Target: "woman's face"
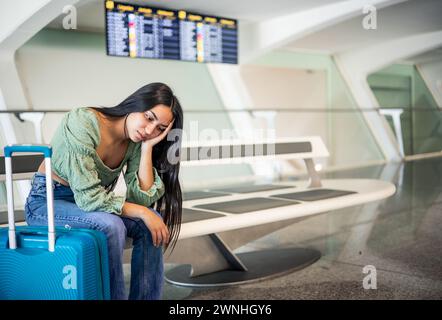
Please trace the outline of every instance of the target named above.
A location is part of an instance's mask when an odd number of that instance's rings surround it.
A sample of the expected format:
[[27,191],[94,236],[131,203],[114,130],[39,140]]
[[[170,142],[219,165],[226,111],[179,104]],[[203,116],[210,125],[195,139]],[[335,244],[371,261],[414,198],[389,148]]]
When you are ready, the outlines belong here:
[[127,123],[127,128],[130,139],[134,142],[138,142],[151,139],[156,137],[162,133],[173,119],[173,114],[171,110],[167,105],[159,104],[151,109],[144,112],[136,112],[132,113],[128,116]]

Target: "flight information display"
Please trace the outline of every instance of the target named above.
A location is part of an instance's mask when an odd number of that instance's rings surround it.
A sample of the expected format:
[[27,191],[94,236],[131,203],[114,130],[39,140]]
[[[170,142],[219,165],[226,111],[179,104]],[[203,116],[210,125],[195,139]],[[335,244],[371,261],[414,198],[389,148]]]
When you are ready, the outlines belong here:
[[113,56],[121,56],[135,58],[146,58],[169,59],[200,62],[237,64],[238,48],[238,33],[236,20],[193,13],[182,10],[173,10],[127,4],[113,1],[105,1],[106,36],[107,54]]

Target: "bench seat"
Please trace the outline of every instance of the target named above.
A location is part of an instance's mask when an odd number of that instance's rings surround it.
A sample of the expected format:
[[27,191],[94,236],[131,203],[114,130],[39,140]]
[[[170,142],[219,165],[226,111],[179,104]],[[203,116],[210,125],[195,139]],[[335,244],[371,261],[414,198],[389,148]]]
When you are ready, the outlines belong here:
[[[234,193],[207,199],[197,199],[184,201],[183,208],[198,211],[201,217],[203,212],[219,214],[218,216],[208,219],[196,220],[182,223],[179,239],[184,239],[212,233],[216,233],[258,225],[283,220],[308,216],[357,205],[386,198],[395,193],[395,186],[389,182],[371,179],[335,179],[331,180],[321,180],[323,188],[308,188],[307,182],[285,182],[280,184],[286,186],[291,184],[292,188],[288,188],[242,194]],[[288,205],[252,211],[239,214],[207,208],[216,204],[224,204],[232,201],[245,200],[257,197],[264,199],[284,200]],[[313,190],[333,190],[346,191],[351,193],[313,201],[303,201],[299,200],[293,201],[282,199],[280,195],[315,191]]]

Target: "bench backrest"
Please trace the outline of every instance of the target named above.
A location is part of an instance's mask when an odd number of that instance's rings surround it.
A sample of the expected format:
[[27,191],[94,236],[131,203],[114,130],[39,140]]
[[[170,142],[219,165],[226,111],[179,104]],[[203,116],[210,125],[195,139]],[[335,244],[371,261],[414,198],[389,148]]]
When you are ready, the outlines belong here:
[[[270,141],[265,141],[258,143],[249,143],[230,141],[211,141],[200,143],[193,143],[183,144],[181,151],[180,160],[186,165],[223,164],[262,160],[265,159],[302,159],[306,162],[307,169],[311,179],[311,187],[320,187],[321,185],[319,177],[315,169],[313,159],[330,156],[328,151],[321,138],[317,136],[310,137],[290,138],[281,138]],[[12,158],[12,168],[14,175],[14,180],[31,178],[36,171],[43,160],[43,156],[39,154],[20,154]],[[0,181],[5,181],[5,174],[4,157],[0,155]]]
[[[44,159],[44,156],[41,154],[20,154],[12,157],[12,171],[14,175],[14,180],[30,179],[35,172],[37,171],[39,166]],[[0,157],[0,181],[6,181],[5,174],[5,160],[3,154]]]
[[210,141],[202,143],[193,143],[183,144],[181,152],[181,161],[188,165],[220,164],[260,160],[272,158],[285,159],[311,159],[325,157],[329,156],[328,151],[321,138],[317,136],[312,137],[292,138],[281,138],[270,141],[265,141],[258,143],[249,143],[230,141]]

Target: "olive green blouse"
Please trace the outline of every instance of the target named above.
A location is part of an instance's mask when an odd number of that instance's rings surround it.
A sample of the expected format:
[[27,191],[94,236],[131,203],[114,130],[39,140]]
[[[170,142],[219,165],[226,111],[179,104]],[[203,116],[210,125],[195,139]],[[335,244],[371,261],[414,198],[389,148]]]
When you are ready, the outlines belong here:
[[[78,207],[85,211],[100,211],[114,213],[120,215],[125,201],[149,207],[164,195],[164,185],[155,168],[153,168],[154,182],[150,189],[146,191],[141,190],[137,174],[141,155],[141,144],[130,141],[124,158],[119,167],[112,169],[105,165],[98,155],[96,149],[100,142],[100,132],[98,120],[94,112],[90,109],[83,107],[67,112],[52,139],[51,144],[53,149],[52,164],[52,170],[60,177],[68,182],[74,194],[74,198]],[[126,163],[127,167],[124,177],[127,187],[126,196],[118,196],[112,191],[107,192],[106,187],[112,183],[120,174]]]

